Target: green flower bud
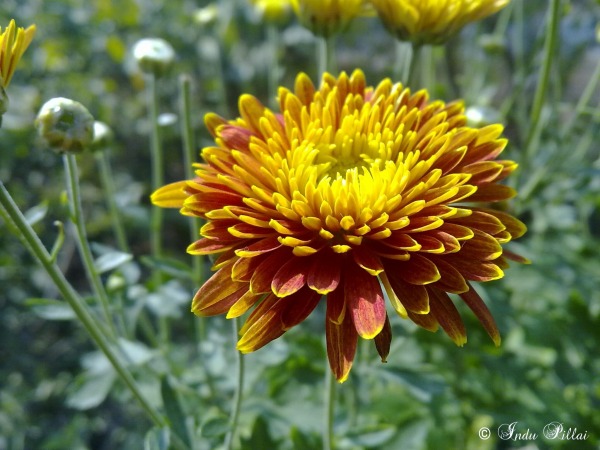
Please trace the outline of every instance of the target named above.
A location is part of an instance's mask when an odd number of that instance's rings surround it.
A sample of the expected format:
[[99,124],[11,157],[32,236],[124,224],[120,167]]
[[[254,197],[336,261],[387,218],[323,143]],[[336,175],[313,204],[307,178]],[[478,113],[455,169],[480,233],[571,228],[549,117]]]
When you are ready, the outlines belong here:
[[137,42],[133,49],[133,56],[142,72],[148,74],[153,74],[158,77],[166,73],[173,63],[175,58],[175,53],[173,48],[169,43],[162,39],[158,38],[146,38]]
[[93,128],[94,132],[92,144],[92,151],[101,151],[107,148],[112,142],[114,138],[114,134],[109,126],[103,122],[99,121],[95,121]]
[[69,99],[58,97],[50,100],[45,103],[40,110],[36,119],[35,124],[39,134],[48,144],[52,149],[60,153],[80,153],[92,144],[94,133],[94,118],[84,106],[80,103]]

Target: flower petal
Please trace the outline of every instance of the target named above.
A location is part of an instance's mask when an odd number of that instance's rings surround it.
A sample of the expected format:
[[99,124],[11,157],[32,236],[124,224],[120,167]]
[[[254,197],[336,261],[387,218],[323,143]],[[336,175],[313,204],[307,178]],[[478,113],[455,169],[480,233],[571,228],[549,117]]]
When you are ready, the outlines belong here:
[[459,294],[462,299],[474,313],[479,320],[490,337],[496,346],[499,346],[501,342],[501,337],[494,319],[486,305],[478,294],[469,283],[469,290],[463,293]]
[[327,354],[330,367],[337,380],[341,383],[347,379],[355,356],[358,338],[358,334],[350,317],[346,316],[342,323],[338,324],[330,320],[326,319],[325,323],[327,347]]
[[280,267],[272,278],[271,287],[273,293],[279,297],[285,297],[295,293],[305,286],[308,270],[311,264],[310,258],[302,258],[292,257]]
[[307,284],[310,288],[323,295],[325,295],[336,290],[340,282],[341,274],[341,266],[340,262],[337,258],[324,256],[322,259],[320,255],[311,263],[307,276]]
[[243,289],[247,290],[247,284],[243,283],[238,283],[231,280],[231,264],[220,269],[209,278],[197,292],[192,303],[192,312],[197,315],[202,316],[212,315],[213,307],[224,299],[233,294],[238,293],[239,295],[234,301],[243,295]]
[[359,335],[366,339],[372,339],[381,332],[385,322],[386,314],[385,305],[383,295],[377,278],[370,275],[352,264],[349,265],[348,275],[345,279],[344,288],[345,301],[353,319],[354,324]]
[[388,317],[386,315],[385,323],[383,328],[381,332],[374,338],[374,342],[379,355],[383,363],[387,362],[387,357],[389,354],[391,346],[392,335],[392,331],[390,322]]
[[445,332],[458,346],[462,346],[467,342],[466,331],[462,320],[456,308],[447,294],[432,287],[428,288],[430,303],[431,313]]

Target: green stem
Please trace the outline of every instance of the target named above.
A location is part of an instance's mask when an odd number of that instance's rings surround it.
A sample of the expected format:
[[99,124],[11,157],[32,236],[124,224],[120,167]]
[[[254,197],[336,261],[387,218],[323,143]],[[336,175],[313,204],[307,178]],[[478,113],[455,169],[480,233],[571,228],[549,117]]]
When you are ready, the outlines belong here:
[[95,296],[100,303],[105,319],[107,326],[113,338],[117,335],[113,323],[110,310],[110,302],[107,294],[98,272],[90,249],[84,222],[76,158],[75,154],[64,154],[63,159],[65,170],[69,203],[70,215],[75,227],[77,235],[77,244],[82,261],[89,281],[92,287]]
[[280,66],[279,65],[279,33],[277,27],[270,23],[267,27],[267,37],[269,48],[270,63],[267,68],[269,105],[272,109],[276,106],[277,92],[279,81]]
[[540,119],[548,87],[553,58],[555,54],[557,44],[559,23],[560,0],[552,0],[550,4],[549,16],[547,24],[546,38],[544,46],[544,57],[539,80],[534,97],[530,118],[529,132],[527,136],[525,149],[528,161],[531,161],[533,157],[533,144],[538,136],[540,131]]
[[120,214],[115,199],[114,181],[108,155],[108,149],[104,149],[96,153],[96,157],[99,167],[102,186],[105,194],[107,205],[111,218],[113,230],[117,240],[117,244],[120,250],[126,253],[131,253],[127,242],[126,235],[122,222],[120,219]]
[[423,46],[412,44],[412,56],[411,63],[408,76],[408,86],[410,86],[412,90],[417,90],[423,87],[422,80],[418,78],[421,76],[420,69],[422,69],[421,61],[423,57]]
[[324,406],[324,413],[323,443],[323,450],[333,450],[333,435],[334,437],[333,428],[334,418],[335,396],[335,388],[336,381],[329,367],[326,364],[325,371],[325,378],[324,385],[325,389]]
[[[230,450],[233,448],[233,443],[238,425],[242,401],[245,368],[244,363],[244,356],[236,349],[237,369],[237,379],[233,402],[233,405],[230,416],[230,428],[225,439],[224,450]],[[233,318],[234,342],[237,342],[239,329],[239,318]]]
[[[152,185],[152,190],[155,191],[164,184],[163,175],[163,154],[161,146],[159,125],[158,122],[158,105],[157,82],[156,76],[152,74],[148,77],[148,99],[150,135],[151,157]],[[154,207],[151,210],[151,222],[150,227],[152,256],[156,259],[160,259],[162,255],[162,227],[163,217],[162,208]],[[159,287],[161,280],[161,273],[156,269],[153,274],[153,279],[155,283],[155,287]]]
[[[191,81],[189,77],[185,75],[180,77],[180,93],[181,101],[180,105],[181,123],[181,131],[183,143],[183,156],[186,179],[190,180],[194,178],[193,166],[195,154],[195,149],[193,133],[191,107]],[[203,270],[203,258],[200,256],[192,256],[193,279],[195,284],[199,286],[205,277]],[[193,242],[197,240],[200,229],[202,225],[201,221],[198,217],[194,217],[189,223],[190,240]]]
[[336,73],[335,48],[335,39],[334,35],[329,37],[317,37],[317,58],[318,78],[320,79],[325,72]]
[[410,44],[399,40],[395,40],[396,60],[394,63],[393,71],[394,75],[394,82],[401,82],[406,85],[408,84],[413,54],[412,47]]
[[[97,346],[104,354],[110,362],[119,376],[139,403],[152,422],[159,427],[167,426],[167,422],[150,404],[143,395],[131,374],[124,366],[101,329],[89,311],[84,302],[66,279],[56,263],[52,261],[50,255],[37,235],[28,223],[1,181],[0,182],[0,203],[19,231],[19,235],[27,242],[27,248],[44,269],[62,295],[69,304],[84,327]],[[183,445],[174,442],[177,448],[186,449]]]

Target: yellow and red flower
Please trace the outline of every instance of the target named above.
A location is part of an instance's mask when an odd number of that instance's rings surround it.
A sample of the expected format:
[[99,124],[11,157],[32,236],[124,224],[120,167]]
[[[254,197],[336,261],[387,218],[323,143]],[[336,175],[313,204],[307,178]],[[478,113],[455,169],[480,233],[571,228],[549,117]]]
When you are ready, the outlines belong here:
[[417,45],[426,44],[441,44],[469,23],[480,20],[497,12],[509,4],[510,0],[370,0],[387,29],[398,38],[402,40],[410,41]]
[[350,76],[325,74],[318,89],[304,73],[297,77],[294,91],[279,88],[280,114],[270,110],[249,94],[239,98],[240,118],[230,121],[209,113],[205,121],[217,144],[202,150],[203,163],[195,165],[197,178],[164,186],[154,193],[151,200],[158,206],[181,208],[181,214],[201,217],[207,221],[200,231],[203,237],[189,246],[188,252],[195,255],[218,254],[213,268],[217,272],[200,288],[192,302],[192,311],[199,316],[224,314],[233,319],[251,310],[241,330],[238,348],[243,353],[255,351],[304,320],[325,297],[327,350],[331,369],[340,382],[348,377],[359,337],[373,339],[383,360],[388,354],[391,332],[386,311],[386,298],[398,314],[431,331],[440,327],[460,346],[466,342],[465,327],[448,293],[458,294],[476,315],[494,342],[500,344],[499,332],[489,311],[469,282],[500,279],[508,259],[525,260],[503,249],[501,245],[525,233],[525,226],[511,215],[479,204],[506,200],[515,195],[514,189],[498,183],[518,166],[512,161],[496,159],[506,145],[500,124],[476,129],[467,126],[462,102],[429,101],[426,91],[413,92],[386,79],[374,88],[366,86],[364,74],[357,70]]
[[0,86],[5,88],[9,85],[17,65],[25,51],[33,39],[36,29],[35,25],[31,25],[26,29],[19,27],[17,28],[13,19],[3,32],[0,26]]

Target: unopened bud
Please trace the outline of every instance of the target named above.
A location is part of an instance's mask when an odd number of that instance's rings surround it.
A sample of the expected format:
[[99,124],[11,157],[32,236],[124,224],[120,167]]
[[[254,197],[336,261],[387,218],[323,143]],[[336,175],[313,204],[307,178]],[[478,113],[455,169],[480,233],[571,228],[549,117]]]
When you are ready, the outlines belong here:
[[141,71],[147,74],[152,74],[158,77],[166,73],[173,63],[175,58],[175,53],[173,47],[165,40],[158,38],[146,38],[137,42],[133,49],[133,55]]
[[90,146],[92,142],[94,134],[94,118],[84,106],[80,103],[69,99],[58,97],[50,100],[45,103],[40,110],[36,119],[35,124],[39,134],[48,144],[52,149],[60,153],[80,153],[86,148]]

